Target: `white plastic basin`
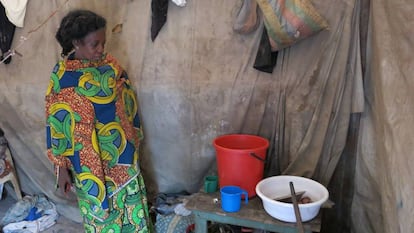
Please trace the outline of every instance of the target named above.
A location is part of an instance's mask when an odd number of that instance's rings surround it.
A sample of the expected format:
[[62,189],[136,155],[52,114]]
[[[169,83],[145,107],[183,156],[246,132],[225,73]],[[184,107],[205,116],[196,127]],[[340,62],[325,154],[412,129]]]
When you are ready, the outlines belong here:
[[298,204],[302,222],[310,221],[318,215],[321,205],[329,199],[329,191],[321,184],[311,179],[297,176],[292,176],[282,175],[280,176],[275,176],[266,178],[260,181],[256,186],[256,193],[261,198],[265,211],[271,216],[279,220],[289,222],[296,222],[293,204],[291,203],[287,203],[274,200],[280,197],[287,196],[291,194],[289,182],[293,182],[295,192],[305,191],[306,192],[302,195],[311,198],[312,202],[305,204]]

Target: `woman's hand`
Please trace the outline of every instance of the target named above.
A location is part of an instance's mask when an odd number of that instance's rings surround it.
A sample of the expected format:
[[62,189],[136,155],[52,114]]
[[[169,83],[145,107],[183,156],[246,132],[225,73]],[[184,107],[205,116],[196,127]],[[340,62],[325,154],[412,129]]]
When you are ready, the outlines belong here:
[[63,194],[67,195],[71,188],[72,182],[69,172],[70,171],[66,168],[59,168],[58,173],[58,188]]

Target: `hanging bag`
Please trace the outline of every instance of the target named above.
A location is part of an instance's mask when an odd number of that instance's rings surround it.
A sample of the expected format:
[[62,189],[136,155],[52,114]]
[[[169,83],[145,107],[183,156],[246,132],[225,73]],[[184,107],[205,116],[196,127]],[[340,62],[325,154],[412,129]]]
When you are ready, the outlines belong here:
[[327,21],[322,17],[309,0],[256,0],[263,14],[264,20],[264,24],[268,34],[270,43],[273,51],[277,51],[290,46],[306,38],[311,36],[328,27]]

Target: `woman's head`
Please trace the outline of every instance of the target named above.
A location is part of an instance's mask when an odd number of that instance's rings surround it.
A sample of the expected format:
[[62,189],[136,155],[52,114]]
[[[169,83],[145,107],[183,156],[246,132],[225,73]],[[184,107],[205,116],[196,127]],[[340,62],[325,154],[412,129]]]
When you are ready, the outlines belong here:
[[86,10],[75,10],[68,13],[62,20],[59,28],[55,36],[62,48],[62,56],[65,56],[75,48],[75,58],[82,59],[97,60],[102,56],[105,42],[105,34],[106,20],[101,16],[93,12]]

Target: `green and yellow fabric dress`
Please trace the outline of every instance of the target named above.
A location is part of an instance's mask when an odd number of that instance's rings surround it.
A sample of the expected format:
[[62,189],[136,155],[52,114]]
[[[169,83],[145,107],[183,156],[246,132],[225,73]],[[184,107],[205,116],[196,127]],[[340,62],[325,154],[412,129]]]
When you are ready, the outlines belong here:
[[49,86],[46,95],[46,118],[47,150],[48,158],[54,163],[57,168],[70,168],[74,177],[78,201],[86,232],[102,233],[107,232],[115,233],[120,232],[151,232],[152,226],[149,216],[145,185],[140,170],[138,162],[138,149],[140,141],[143,137],[138,111],[138,105],[136,95],[126,73],[111,54],[105,54],[101,61],[75,60],[70,57],[57,63],[52,72]]

